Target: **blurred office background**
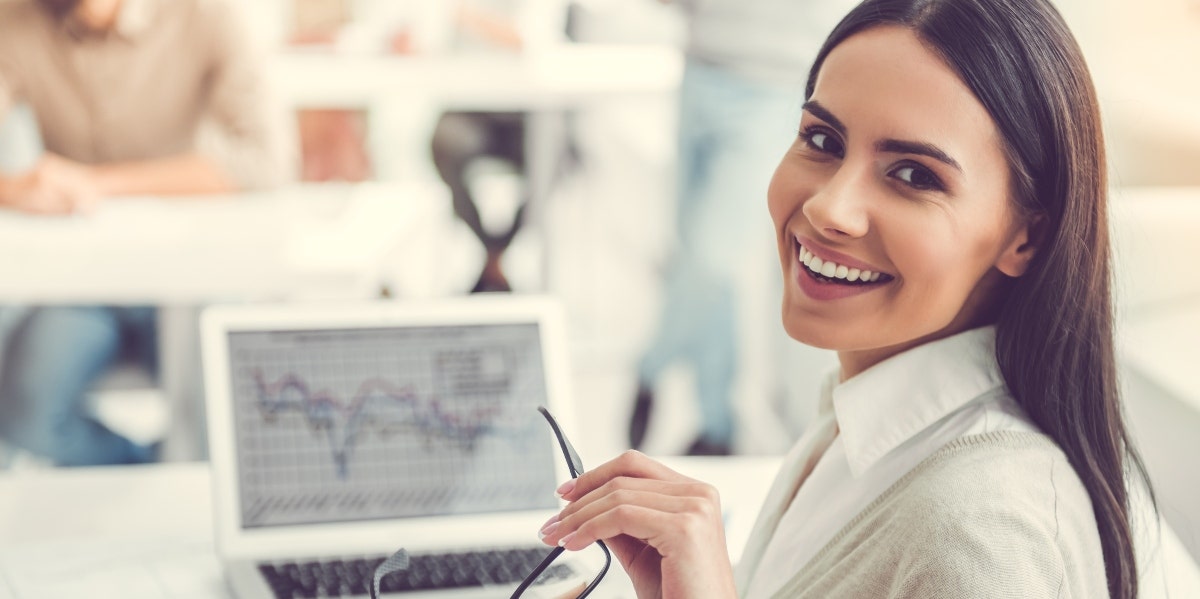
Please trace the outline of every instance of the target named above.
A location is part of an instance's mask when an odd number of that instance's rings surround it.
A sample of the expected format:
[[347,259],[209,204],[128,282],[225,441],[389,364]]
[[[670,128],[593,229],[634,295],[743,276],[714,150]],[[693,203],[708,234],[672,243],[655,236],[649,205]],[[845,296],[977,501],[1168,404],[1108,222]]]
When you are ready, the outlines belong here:
[[[375,261],[367,273],[355,272],[333,293],[314,282],[295,298],[354,295],[397,299],[466,295],[478,281],[488,253],[450,207],[449,194],[430,159],[429,143],[443,109],[526,111],[536,116],[525,141],[535,145],[523,170],[499,161],[476,168],[470,179],[485,229],[509,228],[525,189],[534,189],[526,220],[503,255],[502,268],[513,293],[547,293],[560,297],[569,312],[574,402],[579,430],[571,435],[587,459],[600,462],[627,447],[637,360],[652,332],[662,297],[661,269],[671,246],[677,101],[684,23],[676,8],[651,0],[583,0],[546,4],[546,12],[562,11],[564,30],[524,49],[522,65],[493,56],[455,63],[418,52],[423,44],[438,44],[411,29],[387,27],[403,21],[393,0],[260,0],[237,3],[268,60],[271,82],[296,142],[292,165],[299,182],[288,190],[299,198],[322,189],[402,190],[380,200],[420,204],[402,216],[421,220],[394,240],[385,224],[350,210],[306,213],[301,225],[317,228],[326,214],[337,230],[317,232],[349,263],[368,255]],[[1110,153],[1123,379],[1133,428],[1159,492],[1163,513],[1195,556],[1200,556],[1200,476],[1191,460],[1200,453],[1200,389],[1192,372],[1200,362],[1200,279],[1189,259],[1200,252],[1200,0],[1059,0],[1089,59],[1103,104]],[[742,356],[735,383],[738,419],[735,452],[778,455],[799,435],[815,408],[816,378],[834,363],[830,355],[794,345],[779,329],[765,197],[745,200],[763,215],[762,265],[747,265],[739,321]],[[94,407],[112,427],[147,442],[184,432],[176,397],[136,372],[124,372],[95,393]],[[666,454],[682,452],[698,427],[694,382],[683,370],[666,374],[656,409],[673,417],[651,419],[645,451]],[[16,110],[0,127],[0,170],[16,172],[37,160],[41,144],[26,108]],[[163,369],[194,386],[198,364],[186,332]],[[38,302],[40,292],[22,286],[33,274],[0,279],[0,301],[13,307]],[[32,272],[40,266],[11,235],[0,258],[7,273]],[[71,217],[72,235],[106,224],[105,208],[91,215]],[[46,467],[37,458],[8,448],[3,461],[14,468]],[[299,248],[288,259],[345,266],[333,257]],[[0,213],[0,230],[16,231],[45,225]],[[164,314],[185,331],[195,314],[183,309]],[[89,274],[51,265],[43,272],[85,277]],[[20,314],[0,311],[0,331],[10,325]],[[129,244],[159,232],[128,230]],[[249,268],[231,252],[228,269]],[[203,275],[184,273],[189,283],[203,287]],[[604,52],[572,54],[572,48],[601,48]],[[201,457],[181,450],[178,459]]]

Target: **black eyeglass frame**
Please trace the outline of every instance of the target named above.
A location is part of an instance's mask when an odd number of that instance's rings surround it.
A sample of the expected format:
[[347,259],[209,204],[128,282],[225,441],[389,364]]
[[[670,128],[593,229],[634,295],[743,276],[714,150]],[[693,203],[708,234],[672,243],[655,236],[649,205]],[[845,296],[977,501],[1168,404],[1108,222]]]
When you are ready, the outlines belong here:
[[[554,418],[545,407],[539,406],[538,411],[544,416],[554,433],[567,464],[572,478],[577,478],[585,471],[580,458]],[[561,547],[555,547],[529,575],[517,587],[509,599],[518,599],[565,550]],[[603,541],[597,540],[596,543],[604,553],[605,562],[603,567],[595,578],[590,582],[576,599],[583,599],[593,592],[609,570],[611,563],[611,553]]]

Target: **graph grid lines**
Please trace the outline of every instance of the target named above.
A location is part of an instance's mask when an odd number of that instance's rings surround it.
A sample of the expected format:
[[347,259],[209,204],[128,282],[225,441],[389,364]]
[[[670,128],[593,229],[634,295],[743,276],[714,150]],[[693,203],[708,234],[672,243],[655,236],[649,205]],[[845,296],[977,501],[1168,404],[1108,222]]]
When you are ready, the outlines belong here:
[[534,408],[546,402],[545,375],[536,324],[233,333],[229,339],[242,520],[245,527],[545,508],[553,507],[554,466],[551,442]]

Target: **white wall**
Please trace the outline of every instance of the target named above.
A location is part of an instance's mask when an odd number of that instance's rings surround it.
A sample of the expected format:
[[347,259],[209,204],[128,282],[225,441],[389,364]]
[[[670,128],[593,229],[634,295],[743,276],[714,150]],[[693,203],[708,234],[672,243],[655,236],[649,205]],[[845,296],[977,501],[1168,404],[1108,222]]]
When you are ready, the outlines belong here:
[[1167,185],[1200,185],[1200,86],[1200,0],[1059,0],[1058,5],[1080,39],[1098,87],[1105,116],[1113,186]]

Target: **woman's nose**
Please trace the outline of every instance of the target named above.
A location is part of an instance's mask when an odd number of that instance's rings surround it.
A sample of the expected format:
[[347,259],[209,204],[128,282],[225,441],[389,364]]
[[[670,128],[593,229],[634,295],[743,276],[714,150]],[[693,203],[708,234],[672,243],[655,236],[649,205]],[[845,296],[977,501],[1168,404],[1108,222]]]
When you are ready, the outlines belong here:
[[869,226],[866,198],[869,193],[865,177],[847,171],[844,167],[803,204],[802,211],[805,216],[816,229],[830,238],[859,238],[867,233]]

